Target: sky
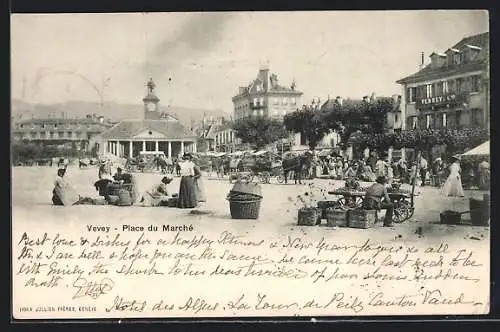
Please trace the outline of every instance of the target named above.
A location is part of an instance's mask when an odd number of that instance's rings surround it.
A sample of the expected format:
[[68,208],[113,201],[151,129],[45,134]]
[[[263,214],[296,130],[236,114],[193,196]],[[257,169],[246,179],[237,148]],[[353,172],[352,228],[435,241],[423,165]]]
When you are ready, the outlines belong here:
[[92,14],[16,14],[11,16],[11,45],[12,97],[35,103],[55,103],[75,100],[90,101],[113,101],[123,103],[140,104],[146,93],[146,81],[152,77],[157,86],[156,92],[162,104],[207,109],[222,109],[228,113],[232,112],[232,98],[240,86],[248,85],[256,76],[260,66],[268,64],[271,72],[278,74],[279,83],[288,86],[295,80],[297,90],[304,92],[304,104],[317,97],[323,101],[330,97],[358,98],[373,93],[379,96],[388,96],[401,93],[401,88],[395,81],[418,70],[423,51],[426,59],[434,51],[444,51],[464,37],[489,31],[488,15],[486,11],[455,10],[433,11],[367,11],[267,12],[168,13]]

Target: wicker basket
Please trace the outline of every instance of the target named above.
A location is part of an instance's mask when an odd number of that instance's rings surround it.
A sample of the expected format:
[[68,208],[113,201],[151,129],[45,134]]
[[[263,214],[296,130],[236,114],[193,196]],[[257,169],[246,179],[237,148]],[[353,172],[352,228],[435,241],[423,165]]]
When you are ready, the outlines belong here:
[[127,189],[120,189],[118,195],[119,198],[116,204],[116,205],[121,206],[129,206],[133,205],[133,202],[131,194]]
[[237,200],[231,199],[229,200],[230,204],[230,211],[232,219],[258,219],[259,215],[262,198],[256,198],[252,200]]
[[321,223],[321,214],[322,210],[321,209],[312,207],[313,208],[302,208],[298,210],[298,225],[305,226],[313,226],[317,225]]
[[347,227],[348,225],[348,212],[347,210],[331,208],[327,208],[325,212],[326,212],[327,226],[330,227],[337,227],[335,226],[343,227]]

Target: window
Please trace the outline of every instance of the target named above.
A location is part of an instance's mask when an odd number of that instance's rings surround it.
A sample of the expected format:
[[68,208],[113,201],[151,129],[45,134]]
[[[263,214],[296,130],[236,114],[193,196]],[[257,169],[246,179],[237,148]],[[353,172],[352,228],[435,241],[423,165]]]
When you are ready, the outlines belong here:
[[279,105],[279,99],[278,98],[274,98],[273,101],[274,105]]
[[456,111],[455,114],[455,126],[459,128],[461,125],[462,115],[462,111]]
[[426,115],[425,119],[426,123],[426,127],[424,128],[429,129],[431,125],[431,115]]
[[458,78],[457,80],[456,78],[456,86],[455,88],[457,93],[459,93],[463,91],[463,80],[462,78]]
[[292,105],[296,105],[296,98],[291,98],[291,103]]
[[42,124],[41,127],[43,129],[45,129],[45,124]]
[[442,125],[443,127],[447,127],[447,115],[448,114],[444,113],[442,115]]
[[287,99],[285,96],[282,101],[283,106],[284,105],[287,105]]
[[260,100],[260,105],[263,106],[264,106],[264,98],[261,97]]
[[435,92],[437,96],[442,96],[443,94],[443,82],[438,82],[436,83],[435,84]]
[[417,95],[417,88],[415,87],[411,87],[407,89],[407,94],[408,102],[411,103],[415,102]]
[[453,56],[453,62],[456,66],[457,65],[461,64],[462,56],[462,54],[460,53],[455,53]]
[[21,123],[19,127],[22,129],[24,127],[23,123],[22,125]]
[[253,113],[254,116],[257,116],[257,110],[254,110]]
[[54,128],[57,128],[58,125],[56,124],[58,123],[54,124]]
[[442,84],[442,89],[443,95],[445,95],[449,93],[448,86],[448,81],[443,81]]
[[415,116],[410,116],[412,117],[408,117],[408,122],[407,124],[410,129],[416,129],[417,127],[417,117]]
[[264,114],[264,110],[261,109],[260,112],[260,113],[261,118]]
[[475,75],[470,77],[470,92],[479,92],[480,90],[480,77],[479,75]]
[[426,98],[430,98],[433,97],[432,90],[433,90],[432,88],[432,84],[427,84],[426,87]]
[[452,93],[456,92],[456,87],[455,80],[449,80],[447,81],[448,91],[450,93]]
[[470,118],[470,122],[472,126],[481,126],[482,124],[482,110],[480,109],[472,109],[471,112]]

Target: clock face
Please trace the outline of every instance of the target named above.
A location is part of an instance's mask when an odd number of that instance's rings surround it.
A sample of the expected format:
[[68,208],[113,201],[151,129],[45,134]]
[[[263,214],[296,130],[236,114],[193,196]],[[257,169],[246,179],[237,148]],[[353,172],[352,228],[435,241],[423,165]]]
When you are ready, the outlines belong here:
[[148,103],[147,106],[148,111],[155,111],[156,109],[156,105],[153,103]]

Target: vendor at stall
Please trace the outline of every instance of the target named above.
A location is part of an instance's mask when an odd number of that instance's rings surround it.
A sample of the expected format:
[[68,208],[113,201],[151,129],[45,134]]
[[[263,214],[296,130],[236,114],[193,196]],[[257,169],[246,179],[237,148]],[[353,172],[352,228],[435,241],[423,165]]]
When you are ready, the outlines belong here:
[[168,189],[167,185],[173,181],[173,177],[171,174],[167,174],[167,175],[163,177],[160,183],[155,185],[151,190],[145,192],[140,202],[141,202],[143,206],[154,206],[152,207],[161,206],[166,206],[169,199],[173,197],[177,196],[177,194],[170,195]]
[[384,227],[392,227],[393,225],[392,217],[393,215],[394,206],[388,194],[386,186],[387,180],[385,176],[380,176],[376,178],[376,183],[367,188],[364,201],[363,202],[363,209],[376,210],[386,209],[386,212],[383,224]]

